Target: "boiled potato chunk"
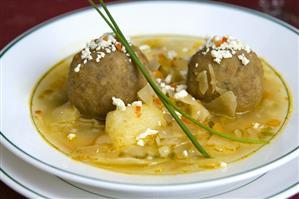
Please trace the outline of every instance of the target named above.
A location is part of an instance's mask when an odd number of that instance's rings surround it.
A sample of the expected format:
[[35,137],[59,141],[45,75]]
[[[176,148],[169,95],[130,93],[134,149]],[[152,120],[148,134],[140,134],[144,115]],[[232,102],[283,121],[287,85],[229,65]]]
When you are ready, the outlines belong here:
[[140,134],[144,132],[148,129],[154,129],[156,130],[162,126],[166,125],[166,122],[161,111],[155,107],[149,106],[144,104],[139,111],[140,113],[137,112],[137,107],[134,106],[128,107],[124,111],[118,110],[113,111],[108,113],[106,119],[106,127],[105,131],[109,134],[115,146],[121,149],[126,147],[132,145],[136,144],[136,137]]

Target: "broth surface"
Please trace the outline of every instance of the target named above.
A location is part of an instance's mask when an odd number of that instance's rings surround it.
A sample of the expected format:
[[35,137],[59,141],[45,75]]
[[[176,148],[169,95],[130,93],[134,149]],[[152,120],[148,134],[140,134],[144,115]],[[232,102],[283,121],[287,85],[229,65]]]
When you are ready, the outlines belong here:
[[[258,144],[246,144],[227,140],[202,130],[192,124],[186,123],[203,146],[213,158],[209,159],[203,158],[196,150],[176,124],[170,122],[159,130],[161,134],[145,141],[149,145],[141,146],[136,145],[127,150],[125,154],[118,151],[105,131],[105,123],[92,119],[82,118],[79,113],[68,101],[66,91],[66,84],[69,66],[73,56],[70,56],[53,67],[37,84],[31,100],[31,111],[33,120],[38,130],[45,140],[57,149],[72,158],[98,167],[115,171],[136,174],[175,174],[213,169],[223,167],[230,163],[246,157],[263,146]],[[211,117],[207,124],[218,130],[241,137],[256,138],[270,141],[279,131],[286,122],[290,109],[290,97],[286,86],[279,74],[261,58],[264,70],[264,93],[262,102],[251,112],[239,114],[232,118],[211,113]],[[162,75],[172,74],[174,82],[184,82],[183,76],[186,72],[189,59],[203,43],[203,39],[187,36],[140,36],[132,38],[132,42],[141,49],[148,59],[153,70],[158,70]],[[166,57],[169,52],[176,52],[176,58],[171,60]],[[140,151],[140,155],[136,155],[136,151]],[[162,66],[157,69],[157,65]]]

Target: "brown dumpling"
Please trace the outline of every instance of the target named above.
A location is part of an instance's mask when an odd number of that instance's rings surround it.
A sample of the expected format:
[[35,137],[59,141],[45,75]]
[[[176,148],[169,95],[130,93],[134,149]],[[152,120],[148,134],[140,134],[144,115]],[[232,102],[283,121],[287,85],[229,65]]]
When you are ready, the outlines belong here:
[[[121,50],[114,50],[107,54],[103,48],[100,52],[92,51],[90,55],[94,58],[85,62],[83,61],[81,52],[75,55],[70,67],[68,81],[68,89],[67,93],[70,101],[80,112],[84,117],[95,118],[101,120],[105,119],[107,113],[115,109],[115,107],[112,103],[112,97],[120,98],[126,103],[130,103],[136,100],[138,91],[146,85],[146,80],[130,58]],[[134,50],[144,65],[148,65],[148,61],[141,51],[137,47],[132,46]],[[99,60],[95,60],[98,52],[106,53],[104,57]]]
[[[230,45],[225,45],[219,50],[229,50],[225,52],[235,52],[229,56],[216,61],[215,51],[211,51],[219,49],[217,46],[210,43],[193,55],[188,65],[187,88],[188,92],[193,96],[207,103],[210,102],[222,94],[227,91],[232,91],[237,99],[237,105],[236,112],[244,112],[252,110],[262,99],[263,89],[263,70],[261,62],[255,53],[246,47],[236,50],[227,49],[224,47]],[[226,38],[224,42],[228,42]],[[202,80],[206,79],[206,83]],[[207,86],[202,85],[207,83]],[[205,74],[206,78],[203,78]]]

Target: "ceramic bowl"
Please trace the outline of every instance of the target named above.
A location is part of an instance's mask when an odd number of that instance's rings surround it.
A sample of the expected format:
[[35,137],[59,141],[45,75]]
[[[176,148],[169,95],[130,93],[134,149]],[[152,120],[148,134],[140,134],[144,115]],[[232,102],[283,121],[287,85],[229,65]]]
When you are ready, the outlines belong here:
[[45,171],[73,181],[101,188],[112,196],[123,194],[138,196],[176,196],[218,189],[243,181],[268,171],[285,163],[298,155],[298,53],[299,35],[298,30],[278,20],[254,11],[222,4],[191,1],[134,1],[130,2],[109,5],[109,8],[125,34],[129,36],[147,34],[178,34],[199,36],[228,34],[245,41],[261,56],[263,57],[280,72],[285,79],[293,95],[293,113],[283,131],[269,144],[264,147],[255,154],[244,160],[231,164],[227,168],[210,171],[180,175],[162,176],[142,176],[121,174],[93,167],[73,160],[51,147],[44,141],[36,130],[30,116],[29,102],[33,88],[41,76],[52,66],[64,58],[80,50],[86,42],[110,30],[94,10],[90,8],[83,9],[54,18],[26,32],[17,38],[1,51],[1,143],[18,156],[35,166]]

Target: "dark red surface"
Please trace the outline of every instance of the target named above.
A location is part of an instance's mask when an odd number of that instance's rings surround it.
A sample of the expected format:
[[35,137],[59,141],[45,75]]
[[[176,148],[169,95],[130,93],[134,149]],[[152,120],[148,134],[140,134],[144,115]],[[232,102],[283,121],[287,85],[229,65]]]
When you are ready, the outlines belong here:
[[[46,20],[69,11],[88,6],[87,0],[0,0],[0,49],[1,49],[17,36],[32,27]],[[275,13],[271,13],[269,7],[260,5],[261,0],[219,0],[219,2],[224,2],[250,8],[268,13],[270,13],[275,16],[282,19],[296,27],[299,28],[299,0],[285,0],[279,11]],[[0,198],[7,199],[13,198],[16,199],[24,197],[20,195],[1,182],[0,183]],[[293,199],[299,199],[299,194],[291,198]],[[116,1],[116,0],[105,1],[107,2]],[[270,2],[272,0],[265,0],[266,2]]]

